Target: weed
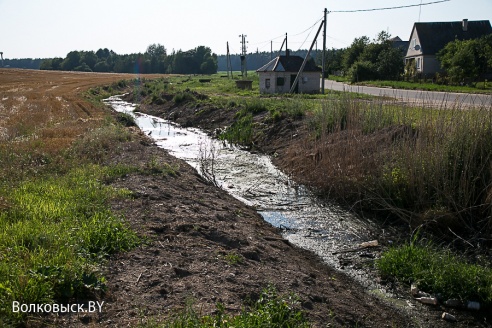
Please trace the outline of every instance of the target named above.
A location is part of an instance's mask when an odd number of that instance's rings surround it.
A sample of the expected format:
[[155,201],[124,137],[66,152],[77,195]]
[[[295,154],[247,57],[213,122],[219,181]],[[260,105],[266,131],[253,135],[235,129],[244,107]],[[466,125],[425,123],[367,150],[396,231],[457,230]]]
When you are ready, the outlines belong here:
[[190,102],[195,100],[196,99],[194,95],[192,93],[185,91],[184,92],[180,92],[176,94],[175,95],[173,98],[174,103],[179,104],[186,102]]
[[116,148],[118,144],[124,141],[128,141],[131,139],[131,135],[129,131],[125,129],[120,125],[116,125],[109,123],[106,125],[96,128],[85,135],[79,140],[77,140],[71,149],[72,157],[76,157],[91,161],[93,163],[102,163],[107,157],[108,153]]
[[126,190],[118,190],[102,185],[100,181],[105,178],[112,178],[116,171],[97,166],[87,166],[73,170],[67,175],[49,178],[39,178],[24,182],[10,192],[8,199],[10,207],[0,213],[0,249],[2,254],[9,254],[0,258],[0,299],[2,316],[16,320],[21,318],[17,314],[10,312],[11,306],[3,306],[15,301],[23,303],[50,303],[54,301],[67,301],[75,297],[83,297],[91,293],[104,289],[105,281],[97,270],[98,262],[108,254],[134,247],[138,242],[136,235],[127,228],[119,218],[110,212],[107,203],[111,198],[129,195]]
[[167,163],[159,161],[154,155],[147,163],[144,169],[140,170],[141,173],[146,174],[154,175],[171,176],[175,176],[179,175],[179,166],[172,166]]
[[272,286],[262,291],[259,299],[248,308],[243,310],[241,314],[235,316],[227,314],[223,305],[219,303],[216,306],[216,313],[212,315],[203,315],[199,313],[194,309],[192,304],[188,304],[186,309],[174,315],[174,317],[166,322],[159,324],[154,321],[141,325],[142,328],[158,327],[167,328],[190,327],[204,328],[213,327],[233,327],[244,328],[267,327],[309,327],[309,323],[305,318],[303,313],[299,308],[299,300],[295,295],[283,296],[279,296],[276,290]]
[[492,269],[482,266],[468,263],[464,260],[453,254],[450,250],[442,249],[440,250],[430,244],[424,245],[419,245],[414,242],[409,244],[393,248],[384,253],[381,258],[377,262],[377,267],[383,276],[393,277],[406,284],[417,283],[420,289],[427,292],[435,294],[441,294],[444,299],[455,298],[465,301],[469,300],[473,300],[488,304],[492,304]]
[[231,265],[241,264],[243,261],[243,257],[238,254],[234,252],[231,252],[224,256],[224,259]]

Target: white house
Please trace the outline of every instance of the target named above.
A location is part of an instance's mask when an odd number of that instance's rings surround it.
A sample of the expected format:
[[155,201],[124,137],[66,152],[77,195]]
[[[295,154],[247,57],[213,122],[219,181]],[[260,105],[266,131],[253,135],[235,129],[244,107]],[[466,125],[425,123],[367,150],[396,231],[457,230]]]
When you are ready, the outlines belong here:
[[[290,90],[293,84],[304,59],[299,56],[291,56],[288,54],[284,56],[278,56],[256,71],[259,76],[259,81],[260,93],[288,93]],[[313,60],[308,60],[298,82],[295,91],[297,93],[320,93],[320,77],[321,69],[317,66],[315,64]]]

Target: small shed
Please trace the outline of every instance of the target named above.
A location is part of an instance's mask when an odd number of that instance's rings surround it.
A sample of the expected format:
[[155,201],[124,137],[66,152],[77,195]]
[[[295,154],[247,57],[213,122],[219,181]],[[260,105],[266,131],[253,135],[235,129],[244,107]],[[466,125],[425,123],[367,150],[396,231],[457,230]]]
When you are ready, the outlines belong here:
[[[278,93],[288,93],[290,90],[301,67],[304,60],[301,56],[291,56],[288,54],[286,55],[278,56],[256,71],[259,75],[259,81],[260,93],[267,93],[271,94]],[[295,92],[298,93],[320,93],[321,70],[314,62],[312,59],[307,61],[303,71],[299,78]]]

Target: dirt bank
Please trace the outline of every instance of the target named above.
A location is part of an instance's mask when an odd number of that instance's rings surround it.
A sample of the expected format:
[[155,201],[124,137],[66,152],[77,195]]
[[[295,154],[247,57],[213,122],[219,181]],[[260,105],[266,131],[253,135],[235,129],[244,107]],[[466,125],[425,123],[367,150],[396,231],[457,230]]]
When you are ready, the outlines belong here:
[[[261,281],[274,284],[282,291],[290,290],[298,294],[308,304],[304,308],[310,313],[310,317],[315,318],[316,326],[331,321],[335,326],[342,325],[354,326],[357,321],[359,326],[383,326],[387,325],[406,326],[439,327],[448,325],[440,317],[445,308],[437,307],[423,307],[412,301],[413,305],[418,308],[409,315],[405,315],[401,311],[382,303],[375,297],[370,296],[358,285],[343,275],[320,263],[317,258],[306,252],[290,246],[283,249],[278,258],[271,257],[262,269],[262,273],[258,278],[253,276],[255,281]],[[141,104],[140,110],[153,115],[173,120],[185,126],[192,126],[204,128],[212,133],[216,130],[232,123],[235,118],[235,112],[222,110],[211,106],[192,106],[184,104],[178,105],[170,102],[158,106]],[[286,119],[273,126],[262,138],[255,141],[257,149],[270,154],[276,153],[276,163],[285,168],[288,167],[288,162],[283,155],[293,147],[300,146],[297,140],[301,141],[305,126],[300,120]],[[483,318],[468,312],[460,312],[458,326],[474,325],[487,327],[487,323],[483,323]],[[299,274],[309,274],[310,269],[317,278],[314,285],[299,284]],[[271,227],[267,225],[255,214],[259,221],[256,225],[262,233],[273,231]],[[368,304],[373,311],[382,314],[379,318],[368,316],[365,312]],[[281,272],[288,276],[279,279],[278,274],[268,274],[270,270]],[[389,317],[385,317],[386,312],[398,314],[389,321]],[[270,253],[278,252],[275,245],[272,250],[264,249]],[[295,252],[299,255],[288,255],[287,250]],[[266,244],[260,238],[259,242],[268,247],[274,245]],[[408,294],[404,290],[403,299],[408,298]],[[293,263],[306,263],[296,267]],[[320,301],[320,295],[322,302],[312,302],[317,299]],[[381,305],[385,309],[378,310]],[[130,94],[127,100],[132,100]],[[256,280],[259,278],[267,278],[262,280]],[[377,319],[377,323],[370,322]],[[293,140],[295,134],[298,138]],[[249,261],[253,264],[261,264]],[[241,295],[251,295],[247,293]],[[352,298],[355,294],[359,295]]]
[[214,311],[216,302],[223,303],[228,311],[239,312],[248,300],[255,300],[263,289],[273,284],[280,293],[294,293],[298,295],[303,309],[316,327],[324,327],[328,322],[335,326],[381,327],[390,326],[407,327],[412,325],[409,319],[397,310],[370,296],[360,287],[342,274],[327,267],[311,254],[291,245],[280,237],[279,232],[268,224],[254,211],[223,191],[206,182],[187,164],[174,158],[155,146],[146,143],[134,142],[125,145],[121,152],[113,156],[111,162],[144,165],[151,160],[168,163],[174,167],[179,167],[177,175],[164,177],[133,174],[115,182],[114,186],[131,189],[137,198],[113,204],[113,208],[124,216],[130,224],[139,234],[148,238],[148,243],[130,252],[118,255],[109,262],[106,274],[109,290],[103,312],[98,316],[61,317],[56,324],[76,326],[132,326],[153,317],[157,318],[183,308],[189,300],[204,314]]

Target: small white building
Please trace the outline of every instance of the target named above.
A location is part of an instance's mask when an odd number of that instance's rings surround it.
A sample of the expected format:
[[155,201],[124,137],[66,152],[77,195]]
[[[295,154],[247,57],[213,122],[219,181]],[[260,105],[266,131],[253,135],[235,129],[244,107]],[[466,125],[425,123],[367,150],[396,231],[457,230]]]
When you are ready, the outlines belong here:
[[[282,56],[278,56],[256,71],[259,75],[259,81],[260,93],[267,93],[271,94],[278,93],[289,93],[304,59],[299,56],[292,56],[288,55]],[[320,93],[321,70],[314,62],[313,60],[308,60],[302,73],[298,81],[295,91],[297,93]]]

